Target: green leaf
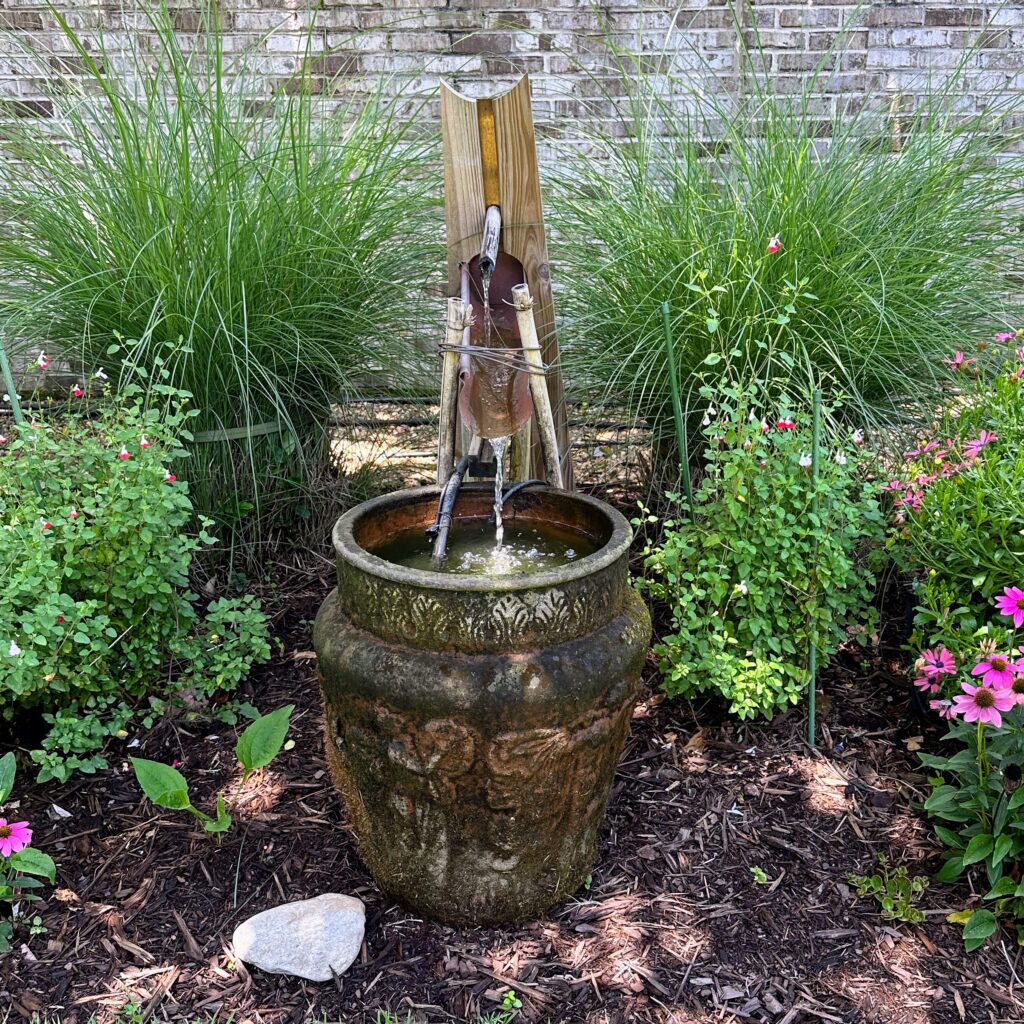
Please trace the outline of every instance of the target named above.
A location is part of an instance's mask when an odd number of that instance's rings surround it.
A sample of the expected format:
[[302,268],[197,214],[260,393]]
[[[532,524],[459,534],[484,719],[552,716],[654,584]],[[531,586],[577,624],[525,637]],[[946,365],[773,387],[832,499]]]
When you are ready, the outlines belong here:
[[138,781],[145,794],[154,804],[170,809],[180,810],[187,809],[191,804],[188,793],[188,784],[180,772],[168,765],[150,760],[132,757],[131,761]]
[[965,925],[963,935],[965,943],[972,942],[976,944],[968,948],[972,949],[996,932],[998,925],[997,921],[993,913],[986,909],[975,910]]
[[969,865],[985,859],[989,856],[993,849],[993,836],[986,834],[974,836],[969,842],[963,858],[964,865]]
[[1012,836],[1006,835],[1001,835],[995,842],[993,851],[992,860],[992,865],[999,865],[1010,851],[1013,849],[1015,842]]
[[15,757],[13,752],[9,752],[0,759],[0,805],[4,802],[12,791],[16,772],[16,766]]
[[964,861],[962,856],[952,856],[945,861],[942,867],[935,876],[937,881],[945,883],[952,882],[963,872],[964,866]]
[[227,831],[233,821],[230,815],[226,810],[223,795],[224,794],[218,793],[217,800],[217,815],[216,819],[204,821],[203,826],[204,830],[211,833],[222,833]]
[[1004,898],[1013,895],[1017,887],[1017,883],[1011,877],[1002,876],[984,897],[986,899],[991,899]]
[[287,705],[252,722],[240,735],[236,745],[236,754],[244,770],[243,781],[251,773],[269,764],[278,753],[284,742],[294,705]]
[[47,878],[52,884],[55,880],[55,863],[50,856],[32,847],[27,847],[11,855],[8,861],[9,866],[20,872]]
[[722,361],[722,355],[713,352],[708,354],[703,361],[704,365],[713,366]]
[[1011,811],[1017,809],[1024,805],[1024,785],[1020,785],[1013,793],[1008,802],[1008,807]]

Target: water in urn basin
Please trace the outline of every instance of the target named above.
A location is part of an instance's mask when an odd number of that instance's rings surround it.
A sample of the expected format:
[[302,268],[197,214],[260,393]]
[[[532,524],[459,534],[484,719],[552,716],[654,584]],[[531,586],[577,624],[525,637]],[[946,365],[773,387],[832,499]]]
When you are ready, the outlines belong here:
[[489,575],[505,577],[528,574],[568,564],[596,551],[598,546],[589,536],[557,525],[529,523],[505,523],[502,542],[496,541],[494,524],[487,519],[460,519],[454,524],[449,539],[446,558],[439,564],[432,560],[433,542],[420,528],[406,531],[392,538],[371,553],[390,562],[417,569],[467,575]]

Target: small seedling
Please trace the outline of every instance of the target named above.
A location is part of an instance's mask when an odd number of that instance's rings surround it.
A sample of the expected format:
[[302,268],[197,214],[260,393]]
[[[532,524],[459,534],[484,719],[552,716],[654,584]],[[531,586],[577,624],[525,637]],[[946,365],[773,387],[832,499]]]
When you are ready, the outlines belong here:
[[928,887],[929,882],[926,876],[910,877],[906,866],[891,868],[884,854],[878,854],[879,874],[860,876],[850,873],[847,877],[848,881],[856,887],[858,897],[873,897],[881,907],[881,916],[886,920],[895,920],[916,924],[924,921],[926,915],[914,905]]
[[[204,830],[211,833],[223,833],[230,827],[232,819],[227,810],[223,793],[217,793],[216,817],[211,817],[193,805],[189,796],[187,781],[176,768],[162,763],[140,758],[131,758],[133,767],[138,781],[145,794],[156,805],[174,810],[185,810],[197,818],[202,824]],[[268,765],[282,749],[294,705],[288,705],[255,720],[240,734],[236,746],[236,755],[242,768],[241,786],[253,772]]]
[[769,880],[767,875],[763,868],[755,865],[750,867],[750,871],[753,877],[754,882],[760,885],[767,884]]

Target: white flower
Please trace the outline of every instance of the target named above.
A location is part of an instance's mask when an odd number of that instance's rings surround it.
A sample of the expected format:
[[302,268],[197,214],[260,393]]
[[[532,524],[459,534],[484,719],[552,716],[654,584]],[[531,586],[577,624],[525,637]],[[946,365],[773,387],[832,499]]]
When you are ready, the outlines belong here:
[[39,355],[36,361],[40,368],[44,370],[48,368],[49,360],[44,351],[40,349]]
[[744,596],[747,596],[749,592],[748,587],[745,581],[740,581],[740,583],[736,584],[735,587],[736,592]]
[[865,435],[863,429],[858,428],[854,432],[852,436],[852,440],[854,444],[859,445],[863,444]]
[[702,425],[706,427],[711,424],[711,419],[706,413],[702,420]]
[[22,651],[15,641],[12,640],[7,654],[11,657],[16,657],[21,655]]
[[755,412],[752,409],[748,416],[748,421],[752,423],[758,422],[758,418]]
[[845,455],[841,452],[837,452],[835,456],[835,461],[838,465],[843,466],[847,464],[847,459]]
[[808,468],[812,466],[812,455],[809,453],[805,453],[800,456],[799,465],[803,468]]
[[105,381],[109,379],[102,367],[93,374],[94,379],[104,380]]
[[709,417],[713,417],[717,415],[717,411],[712,402],[707,409],[707,414]]

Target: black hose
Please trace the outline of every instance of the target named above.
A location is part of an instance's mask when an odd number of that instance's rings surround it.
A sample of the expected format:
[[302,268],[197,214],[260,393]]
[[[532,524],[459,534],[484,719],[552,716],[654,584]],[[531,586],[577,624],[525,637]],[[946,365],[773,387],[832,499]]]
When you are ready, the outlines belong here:
[[452,512],[465,474],[470,462],[470,457],[464,454],[441,491],[434,525],[427,530],[428,535],[433,534],[435,539],[432,556],[432,561],[436,564],[443,562],[447,552],[448,535],[453,519]]
[[[537,479],[518,482],[510,486],[503,494],[501,501],[502,511],[509,500],[517,493],[530,486],[543,486],[547,484],[547,480]],[[491,523],[496,522],[493,511],[490,518]]]

